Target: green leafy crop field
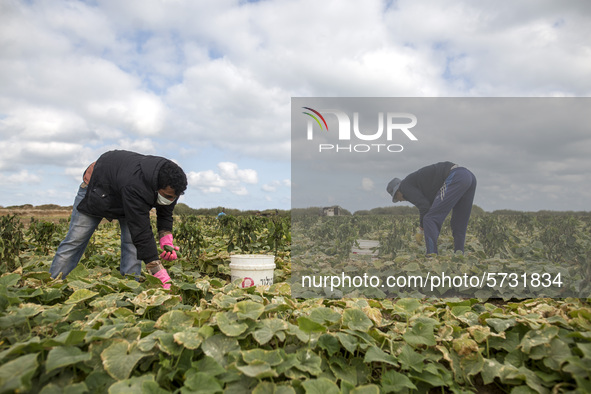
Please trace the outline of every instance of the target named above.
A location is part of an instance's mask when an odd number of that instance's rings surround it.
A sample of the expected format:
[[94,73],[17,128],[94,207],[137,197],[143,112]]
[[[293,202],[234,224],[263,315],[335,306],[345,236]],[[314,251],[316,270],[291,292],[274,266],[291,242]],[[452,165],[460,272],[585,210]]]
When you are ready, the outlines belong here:
[[[182,258],[166,266],[174,282],[170,291],[163,290],[158,280],[145,273],[139,281],[119,274],[119,229],[115,222],[100,225],[78,267],[64,280],[51,280],[48,271],[55,249],[67,231],[67,222],[47,224],[40,220],[24,225],[17,216],[0,217],[0,393],[250,393],[591,393],[591,307],[585,298],[560,298],[492,299],[459,297],[421,298],[366,298],[361,295],[337,298],[293,298],[291,292],[291,223],[287,217],[228,217],[221,218],[188,216],[175,219],[175,240],[181,248]],[[569,262],[583,283],[590,261],[589,220],[577,217],[535,218],[498,218],[493,216],[473,219],[465,258],[512,263],[527,258]],[[382,249],[374,264],[378,266],[391,262],[421,265],[424,257],[412,230],[390,233],[390,228],[410,228],[406,218],[388,218],[383,228],[374,228],[362,220],[347,229],[349,242],[324,248],[324,255],[317,253],[318,263],[325,269],[347,263],[349,249],[360,235],[381,239]],[[273,286],[244,288],[230,281],[230,253],[268,253],[277,256]],[[458,258],[446,252],[450,234],[441,237],[441,262]],[[310,234],[323,238],[322,221],[309,219]]]

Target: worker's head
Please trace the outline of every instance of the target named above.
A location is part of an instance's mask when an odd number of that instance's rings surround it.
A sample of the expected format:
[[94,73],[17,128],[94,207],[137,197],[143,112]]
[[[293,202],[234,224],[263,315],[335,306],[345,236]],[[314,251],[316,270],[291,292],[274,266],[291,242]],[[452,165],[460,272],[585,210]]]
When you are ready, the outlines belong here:
[[400,186],[401,181],[402,180],[398,178],[394,178],[388,183],[386,191],[392,196],[392,202],[397,203],[395,202],[403,201],[404,199],[402,193],[398,190]]
[[[171,161],[166,161],[161,167],[158,174],[158,194],[168,201],[172,202],[181,195],[183,194],[187,187],[187,179],[183,170],[175,163]],[[163,202],[166,203],[166,200],[158,199]]]

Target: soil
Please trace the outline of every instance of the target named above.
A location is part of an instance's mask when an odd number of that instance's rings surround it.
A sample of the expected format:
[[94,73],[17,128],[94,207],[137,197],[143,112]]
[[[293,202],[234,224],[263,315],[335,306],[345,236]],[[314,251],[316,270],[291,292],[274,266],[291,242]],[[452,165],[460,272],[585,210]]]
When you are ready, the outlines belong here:
[[23,224],[28,224],[31,218],[40,219],[57,223],[61,220],[68,220],[71,215],[72,207],[62,207],[54,205],[48,206],[40,206],[24,205],[24,206],[0,208],[0,216],[10,215],[14,215],[18,216]]

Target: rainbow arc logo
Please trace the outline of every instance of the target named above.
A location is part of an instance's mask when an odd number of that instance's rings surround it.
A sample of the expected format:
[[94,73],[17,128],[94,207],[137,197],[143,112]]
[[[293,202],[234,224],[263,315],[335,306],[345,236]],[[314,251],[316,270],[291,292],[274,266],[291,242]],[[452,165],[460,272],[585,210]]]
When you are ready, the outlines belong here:
[[[303,108],[310,111],[316,115],[312,114],[308,112],[301,112],[313,118],[318,124],[320,126],[321,130],[324,129],[319,119],[317,118],[319,117],[321,119],[324,124],[327,132],[328,128],[327,123],[322,115],[317,111],[309,107],[301,107]],[[317,117],[314,115],[318,116],[318,117]]]

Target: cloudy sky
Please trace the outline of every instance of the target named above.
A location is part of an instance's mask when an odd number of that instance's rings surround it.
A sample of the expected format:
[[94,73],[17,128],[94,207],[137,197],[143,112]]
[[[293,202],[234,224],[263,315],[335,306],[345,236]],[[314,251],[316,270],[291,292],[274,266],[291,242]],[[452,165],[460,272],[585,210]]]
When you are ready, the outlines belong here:
[[[180,0],[29,1],[2,0],[0,8],[0,206],[53,203],[71,205],[84,167],[107,149],[125,149],[168,157],[180,164],[189,175],[189,188],[181,200],[192,207],[224,206],[245,209],[287,208],[291,207],[290,110],[291,97],[589,97],[591,92],[591,3],[585,0],[564,2],[545,0],[507,2],[501,7],[494,1],[271,0],[252,2],[233,0],[184,1]],[[551,177],[562,175],[567,181],[559,186],[574,189],[563,195],[547,184],[526,183],[517,168],[530,168],[533,156],[546,154],[553,139],[542,136],[521,155],[513,153],[502,168],[502,175],[479,178],[481,190],[497,191],[501,199],[480,199],[484,209],[589,209],[588,153],[591,149],[591,134],[575,133],[570,149],[539,166]],[[490,135],[480,140],[476,131],[468,148],[472,153],[471,167],[488,173],[500,163],[491,159],[494,149]],[[362,176],[352,187],[383,189],[378,180]],[[534,190],[559,193],[540,204]]]
[[[391,198],[385,187],[394,176],[400,179],[424,166],[441,161],[450,161],[470,169],[476,176],[478,185],[474,203],[489,211],[506,208],[533,211],[545,209],[562,210],[588,210],[591,193],[589,182],[591,139],[591,98],[571,97],[518,98],[488,97],[456,98],[309,98],[292,99],[292,207],[299,207],[339,205],[351,211],[364,210],[390,205]],[[307,114],[315,115],[319,123]]]

